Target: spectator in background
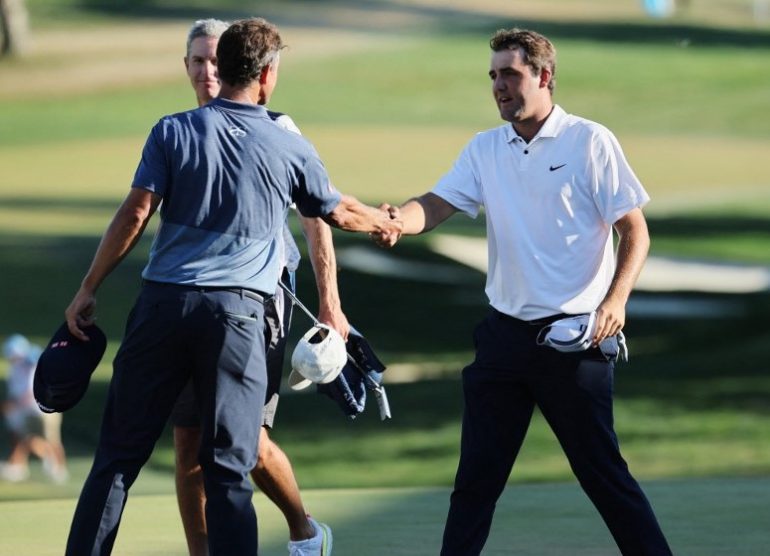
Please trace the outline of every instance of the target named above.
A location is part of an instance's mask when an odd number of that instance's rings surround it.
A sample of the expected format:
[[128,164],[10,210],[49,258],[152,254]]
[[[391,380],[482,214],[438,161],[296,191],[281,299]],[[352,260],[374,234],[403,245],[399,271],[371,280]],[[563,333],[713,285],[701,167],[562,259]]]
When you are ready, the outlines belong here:
[[33,395],[33,378],[38,359],[42,350],[39,346],[32,344],[22,335],[16,334],[9,337],[3,345],[3,355],[10,363],[7,384],[7,395],[2,406],[2,413],[11,438],[11,451],[7,461],[0,465],[0,479],[12,482],[25,481],[29,476],[29,454],[33,454],[42,460],[44,472],[55,482],[60,483],[67,479],[66,458],[60,435],[61,413],[46,414],[39,409]]

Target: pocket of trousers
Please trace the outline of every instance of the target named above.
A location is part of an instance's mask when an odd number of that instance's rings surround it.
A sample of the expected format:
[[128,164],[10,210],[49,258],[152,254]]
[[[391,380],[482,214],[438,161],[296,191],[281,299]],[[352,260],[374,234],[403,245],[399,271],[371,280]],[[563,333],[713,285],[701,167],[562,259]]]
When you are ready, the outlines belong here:
[[223,311],[223,315],[229,319],[234,320],[232,321],[258,322],[257,318],[253,316],[234,313],[226,311]]
[[252,315],[246,315],[223,311],[220,316],[220,323],[223,335],[220,355],[218,365],[219,369],[235,376],[242,376],[247,375],[248,367],[251,362],[254,349],[263,342],[262,329],[262,324],[258,318]]

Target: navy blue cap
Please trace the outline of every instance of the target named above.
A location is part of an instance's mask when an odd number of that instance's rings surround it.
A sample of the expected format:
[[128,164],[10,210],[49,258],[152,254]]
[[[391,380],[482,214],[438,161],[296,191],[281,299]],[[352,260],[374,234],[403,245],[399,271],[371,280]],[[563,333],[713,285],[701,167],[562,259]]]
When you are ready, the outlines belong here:
[[71,334],[65,322],[55,333],[40,356],[35,373],[33,386],[34,396],[38,405],[43,412],[50,413],[66,411],[76,405],[86,392],[92,374],[101,360],[106,348],[106,338],[103,332],[95,325],[83,328],[83,332],[91,339],[87,342],[81,341]]

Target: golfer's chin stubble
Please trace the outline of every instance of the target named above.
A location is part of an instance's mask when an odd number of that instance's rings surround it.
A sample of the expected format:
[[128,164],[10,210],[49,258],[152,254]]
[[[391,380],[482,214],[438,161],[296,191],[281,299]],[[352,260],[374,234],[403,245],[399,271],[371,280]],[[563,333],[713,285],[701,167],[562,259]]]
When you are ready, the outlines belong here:
[[498,104],[498,109],[501,119],[510,123],[516,123],[522,120],[523,110],[521,106],[502,106]]
[[500,110],[500,116],[502,120],[513,124],[514,123],[518,122],[519,120],[518,116],[515,114],[513,115],[512,116],[510,112]]

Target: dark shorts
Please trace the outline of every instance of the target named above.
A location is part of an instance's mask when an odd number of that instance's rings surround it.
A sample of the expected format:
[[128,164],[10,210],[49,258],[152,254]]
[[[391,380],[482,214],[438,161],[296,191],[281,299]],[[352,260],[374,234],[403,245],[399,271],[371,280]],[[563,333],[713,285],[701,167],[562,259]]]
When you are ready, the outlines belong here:
[[[284,293],[282,288],[278,287],[275,296],[264,303],[264,331],[266,355],[267,379],[266,401],[263,410],[262,425],[272,429],[279,400],[279,394],[284,365],[286,342],[292,314],[293,303]],[[170,422],[174,427],[200,427],[200,419],[192,382],[189,382],[179,396],[172,411]],[[282,276],[282,282],[287,285],[294,291],[295,287],[295,279],[294,274],[285,269]]]

